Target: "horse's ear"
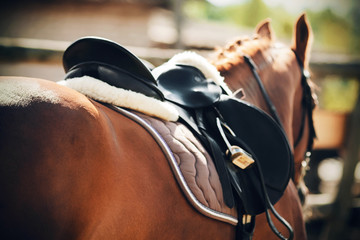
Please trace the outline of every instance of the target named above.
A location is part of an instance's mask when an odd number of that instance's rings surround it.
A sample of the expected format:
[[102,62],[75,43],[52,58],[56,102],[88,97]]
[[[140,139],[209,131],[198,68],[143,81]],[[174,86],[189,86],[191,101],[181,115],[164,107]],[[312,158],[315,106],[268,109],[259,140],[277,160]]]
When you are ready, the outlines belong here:
[[307,19],[305,14],[302,14],[297,21],[295,27],[293,39],[293,44],[292,48],[296,53],[305,66],[307,66],[309,61],[309,54],[311,49],[312,41],[312,31],[309,23]]
[[271,41],[273,41],[275,37],[270,23],[271,20],[269,19],[265,19],[257,25],[256,29],[256,33],[262,38],[267,38]]

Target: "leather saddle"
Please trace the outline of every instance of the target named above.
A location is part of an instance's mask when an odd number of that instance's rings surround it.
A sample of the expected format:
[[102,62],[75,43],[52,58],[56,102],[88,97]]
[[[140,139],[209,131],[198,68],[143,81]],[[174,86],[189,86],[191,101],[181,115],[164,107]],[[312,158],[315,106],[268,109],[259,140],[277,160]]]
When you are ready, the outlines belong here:
[[[204,139],[203,135],[207,135],[216,142],[221,152],[221,161],[225,162],[232,188],[237,194],[241,202],[240,210],[244,213],[254,215],[262,213],[267,208],[265,198],[269,197],[271,204],[275,204],[281,197],[287,185],[292,173],[292,155],[284,130],[268,114],[253,105],[242,100],[233,98],[222,93],[221,87],[206,79],[198,69],[190,66],[174,64],[166,67],[157,79],[159,88],[164,93],[165,99],[175,104],[180,110],[180,120],[188,126],[198,137],[210,152],[214,152],[208,139]],[[255,162],[252,166],[244,169],[235,166],[226,156],[229,146],[223,141],[216,122],[217,117],[225,124],[224,132],[230,144],[239,146],[252,156]],[[227,178],[219,173],[223,188],[227,188],[222,178]],[[232,204],[228,197],[224,192],[224,197],[227,202],[228,206]],[[260,177],[265,185],[266,197],[262,189]],[[215,164],[219,172],[219,166],[215,159]],[[226,128],[232,129],[229,132]]]
[[[260,109],[244,101],[227,96],[221,88],[212,81],[207,79],[199,69],[188,65],[176,64],[165,65],[160,75],[155,79],[149,70],[140,59],[127,50],[116,43],[102,38],[87,37],[78,40],[71,44],[64,54],[63,59],[64,68],[67,74],[66,79],[88,75],[106,82],[111,85],[141,93],[154,98],[171,102],[180,111],[180,120],[192,130],[213,157],[224,189],[224,199],[229,207],[233,207],[236,200],[241,201],[238,207],[243,214],[256,215],[266,210],[268,203],[275,204],[281,197],[292,174],[293,164],[291,151],[285,134],[281,127],[267,114]],[[227,153],[231,150],[229,145],[236,145],[248,153],[255,161],[251,166],[244,169],[238,168],[230,161]]]

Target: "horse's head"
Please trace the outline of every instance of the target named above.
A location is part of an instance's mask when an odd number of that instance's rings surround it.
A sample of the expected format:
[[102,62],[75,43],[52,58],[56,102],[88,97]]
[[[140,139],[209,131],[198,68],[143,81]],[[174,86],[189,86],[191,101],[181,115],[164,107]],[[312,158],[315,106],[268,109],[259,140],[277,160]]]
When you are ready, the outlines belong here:
[[[275,42],[275,37],[270,25],[270,21],[266,20],[259,24],[256,29],[256,34],[251,38],[242,38],[236,40],[222,49],[219,49],[216,58],[213,63],[224,77],[227,85],[234,92],[243,89],[245,96],[245,100],[261,108],[270,114],[274,115],[266,101],[255,76],[257,73],[276,110],[278,117],[288,137],[290,145],[293,147],[295,166],[295,182],[299,181],[304,156],[311,147],[313,138],[312,114],[314,99],[311,94],[311,90],[308,86],[308,80],[305,75],[309,60],[309,53],[311,45],[311,30],[304,14],[297,21],[294,33],[293,46],[290,48]],[[246,56],[253,60],[254,66],[249,66]],[[251,67],[255,68],[255,74]]]

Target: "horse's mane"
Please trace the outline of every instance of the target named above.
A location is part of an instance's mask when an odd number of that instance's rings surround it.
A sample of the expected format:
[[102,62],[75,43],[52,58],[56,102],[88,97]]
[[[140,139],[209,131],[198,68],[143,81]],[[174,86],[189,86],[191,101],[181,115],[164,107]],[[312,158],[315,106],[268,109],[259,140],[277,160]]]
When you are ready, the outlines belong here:
[[255,35],[251,38],[247,36],[238,38],[230,42],[224,47],[220,48],[220,47],[216,48],[215,51],[214,57],[211,61],[213,65],[215,65],[218,71],[222,72],[231,70],[235,66],[239,65],[239,64],[244,62],[243,58],[244,54],[251,56],[256,59],[260,56],[262,51],[270,47],[272,42],[268,39],[264,39],[259,37],[258,35]]
[[[270,60],[269,55],[265,56],[264,52],[274,46],[278,45],[283,47],[283,44],[279,43],[275,43],[273,39],[264,38],[256,34],[251,37],[247,36],[241,37],[231,41],[224,47],[217,47],[214,52],[213,57],[210,61],[217,69],[221,74],[232,72],[230,71],[244,63],[244,54],[251,56],[254,60],[258,59],[258,62],[263,63],[263,65],[258,65],[259,69],[263,68]],[[308,82],[311,90],[313,105],[317,105],[318,101],[316,92],[318,91],[318,87],[309,77]],[[237,68],[239,74],[244,70]]]

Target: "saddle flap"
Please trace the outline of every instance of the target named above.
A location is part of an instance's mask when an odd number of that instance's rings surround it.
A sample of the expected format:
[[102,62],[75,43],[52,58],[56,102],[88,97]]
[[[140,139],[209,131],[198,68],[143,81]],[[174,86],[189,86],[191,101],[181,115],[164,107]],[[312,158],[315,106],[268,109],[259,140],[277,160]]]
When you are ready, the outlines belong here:
[[197,108],[210,106],[214,103],[219,100],[222,91],[221,87],[217,85],[214,81],[206,79],[206,78],[200,70],[194,67],[189,65],[174,64],[166,64],[163,66],[161,66],[161,75],[160,73],[157,79],[159,88],[164,94],[166,99],[172,102],[180,105],[187,108]]
[[[293,167],[292,154],[285,134],[281,127],[266,113],[254,106],[244,101],[232,98],[222,95],[221,100],[215,104],[227,124],[234,132],[238,140],[235,144],[239,144],[243,148],[254,156],[256,164],[260,167],[268,195],[272,204],[275,204],[280,198],[285,190],[292,173]],[[258,169],[254,167],[249,167],[245,169],[236,168],[229,169],[238,175],[242,193],[240,193],[244,206],[245,211],[250,214],[258,214],[264,211],[265,201],[260,186]]]

